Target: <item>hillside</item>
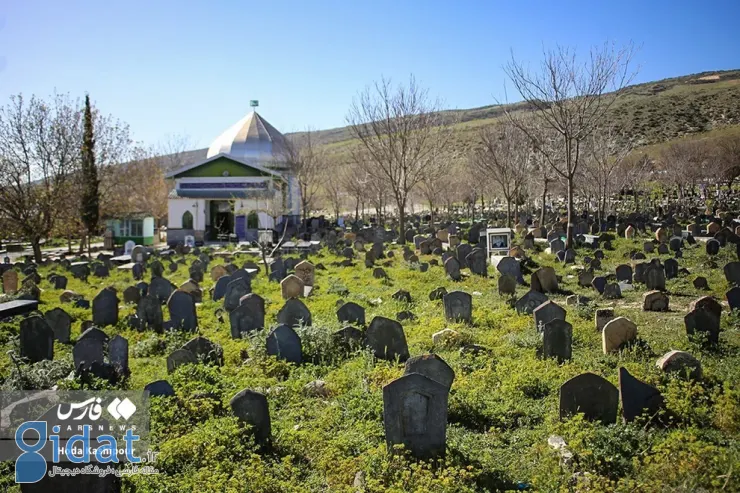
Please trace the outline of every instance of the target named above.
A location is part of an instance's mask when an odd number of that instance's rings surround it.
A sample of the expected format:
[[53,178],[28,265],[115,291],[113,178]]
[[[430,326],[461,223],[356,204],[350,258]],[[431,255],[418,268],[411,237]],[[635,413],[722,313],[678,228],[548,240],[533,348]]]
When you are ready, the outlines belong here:
[[[652,145],[688,135],[694,135],[740,124],[740,69],[730,71],[706,72],[628,86],[625,94],[610,111],[609,120],[618,124],[627,130],[640,145]],[[462,152],[475,140],[477,130],[482,126],[493,124],[503,116],[506,110],[526,111],[526,105],[518,102],[508,105],[491,105],[468,109],[444,111],[456,122],[457,131],[456,142]],[[332,154],[342,155],[352,140],[347,126],[314,132],[316,141],[327,146]],[[186,152],[185,162],[190,163],[205,158],[206,148]]]

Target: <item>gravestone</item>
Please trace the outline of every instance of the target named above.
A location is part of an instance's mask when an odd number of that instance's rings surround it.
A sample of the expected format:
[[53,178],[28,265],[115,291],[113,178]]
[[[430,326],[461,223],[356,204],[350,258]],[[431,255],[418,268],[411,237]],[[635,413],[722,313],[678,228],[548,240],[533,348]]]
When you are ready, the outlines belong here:
[[516,294],[516,289],[517,283],[515,278],[511,276],[507,275],[501,275],[498,279],[498,291],[499,295],[505,295],[510,296]]
[[168,373],[172,373],[179,367],[186,364],[197,364],[198,362],[196,356],[190,351],[182,348],[176,350],[169,355],[168,356],[166,361],[167,369]]
[[144,268],[143,264],[139,263],[135,263],[131,268],[132,276],[134,280],[139,280],[143,279],[144,273]]
[[72,319],[70,315],[66,313],[63,309],[57,307],[45,313],[44,317],[47,323],[54,333],[54,338],[61,343],[66,343],[70,342],[71,328]]
[[678,276],[679,268],[678,262],[674,259],[670,258],[664,262],[664,268],[665,276],[666,280],[674,279]]
[[393,446],[401,444],[415,457],[421,459],[430,459],[444,456],[446,445],[447,405],[449,391],[446,386],[419,373],[411,373],[395,380],[383,387],[383,398],[384,408],[383,417],[386,443],[389,451],[393,451]]
[[44,360],[53,360],[53,353],[54,333],[52,329],[48,324],[45,318],[38,315],[33,315],[21,320],[20,325],[19,338],[20,354],[21,358],[27,359],[30,363],[34,363]]
[[720,317],[714,312],[703,307],[692,309],[684,318],[684,322],[687,334],[690,340],[698,337],[705,339],[702,341],[712,345],[717,344],[719,339],[720,325]]
[[74,368],[78,370],[83,363],[87,366],[97,362],[100,363],[104,362],[104,344],[100,339],[92,338],[88,338],[77,341],[72,351],[73,356]]
[[59,289],[63,290],[67,288],[68,281],[67,277],[60,275],[56,275],[51,283],[52,283],[54,289]]
[[274,356],[278,359],[287,361],[292,363],[299,364],[302,362],[302,351],[301,340],[297,333],[288,325],[282,324],[270,331],[266,341],[267,353],[269,355]]
[[230,406],[233,413],[239,420],[250,425],[255,437],[255,442],[264,445],[270,442],[271,438],[271,426],[268,402],[264,394],[247,389],[245,389],[236,394],[230,401]]
[[533,273],[531,277],[531,289],[540,292],[553,294],[558,292],[559,288],[556,274],[554,268],[550,267],[542,267]]
[[305,286],[303,281],[298,276],[290,274],[280,282],[281,288],[281,296],[286,300],[292,298],[303,298]]
[[305,286],[314,286],[315,271],[315,267],[308,261],[304,260],[295,266],[295,275],[300,278]]
[[622,405],[622,414],[625,422],[631,422],[641,415],[646,414],[651,417],[656,415],[660,411],[664,404],[664,399],[660,392],[655,388],[633,377],[624,367],[619,367],[619,384],[620,398]]
[[584,414],[585,419],[591,421],[599,421],[606,425],[616,423],[619,398],[619,392],[616,387],[607,380],[592,373],[583,373],[565,382],[560,388],[559,411],[560,419],[580,413]]
[[165,380],[158,380],[148,384],[144,387],[144,391],[149,393],[149,397],[160,397],[175,396],[175,392],[170,383]]
[[223,350],[219,345],[202,336],[197,336],[185,343],[181,349],[190,352],[198,362],[210,365],[216,365],[221,366],[223,363]]
[[398,290],[392,295],[392,299],[404,303],[410,303],[413,301],[409,292],[405,290]]
[[472,252],[473,248],[469,243],[463,243],[458,245],[455,251],[456,253],[456,258],[459,259],[461,269],[468,267],[466,260],[467,256]]
[[566,311],[561,307],[552,301],[549,300],[544,302],[533,310],[534,322],[538,332],[542,332],[544,328],[544,325],[551,321],[556,319],[565,320],[566,316]]
[[156,277],[151,280],[149,287],[149,294],[155,296],[159,300],[160,304],[165,304],[171,295],[174,289],[170,281],[164,278],[160,277]]
[[740,287],[735,286],[726,292],[726,299],[728,303],[729,307],[731,311],[740,310]]
[[602,295],[605,299],[619,299],[622,297],[621,292],[621,288],[619,284],[615,283],[607,283],[604,287]]
[[248,281],[242,277],[228,281],[224,295],[223,307],[226,312],[230,312],[238,307],[241,298],[251,292],[251,287]]
[[153,260],[149,265],[150,270],[151,272],[152,278],[157,277],[162,277],[164,273],[164,268],[162,263],[158,260]]
[[671,251],[678,252],[676,251],[682,250],[681,249],[683,245],[683,239],[679,237],[672,237],[669,242],[669,246]]
[[709,289],[708,282],[706,278],[706,277],[701,276],[697,276],[692,282],[692,284],[696,290],[705,290]]
[[603,294],[605,290],[607,283],[606,277],[598,276],[593,278],[591,285],[599,294]]
[[708,240],[705,246],[705,250],[707,254],[713,256],[719,254],[720,244],[718,240],[712,238]]
[[572,327],[570,323],[560,319],[554,319],[549,322],[544,324],[543,341],[543,354],[544,358],[550,358],[555,357],[559,363],[566,361],[571,359],[572,351]]
[[593,269],[585,269],[580,271],[578,275],[578,285],[581,287],[591,287],[594,277],[594,273]]
[[213,301],[217,301],[223,298],[225,294],[227,286],[230,282],[234,280],[230,275],[225,275],[219,277],[214,286],[212,293],[212,297]]
[[285,303],[278,313],[277,318],[277,322],[292,327],[303,325],[308,326],[312,326],[312,320],[311,313],[303,302],[296,298],[291,298],[285,302]]
[[115,291],[109,288],[105,288],[99,292],[97,296],[93,299],[92,306],[92,313],[93,323],[97,326],[104,327],[110,325],[116,325],[118,321],[118,299]]
[[128,354],[129,346],[127,339],[119,335],[117,335],[110,339],[108,346],[108,355],[110,364],[116,368],[120,374],[125,375],[129,373],[129,352]]
[[109,270],[107,266],[103,264],[94,264],[93,271],[93,275],[96,277],[102,278],[106,278],[110,276]]
[[740,262],[734,261],[726,264],[723,269],[725,277],[728,283],[735,285],[740,285]]
[[195,303],[202,303],[202,291],[197,283],[194,279],[190,279],[184,283],[177,289],[190,295]]
[[487,277],[487,258],[486,254],[484,250],[479,248],[474,248],[470,254],[466,258],[466,263],[472,273],[480,276]]
[[4,272],[2,276],[3,290],[4,294],[15,294],[18,290],[18,274],[16,271],[11,269]]
[[651,263],[645,267],[644,273],[645,285],[648,290],[656,290],[665,291],[665,284],[666,278],[664,270],[662,266]]
[[602,331],[602,349],[605,355],[611,352],[618,351],[624,345],[637,339],[637,326],[627,318],[623,317],[617,317],[606,324]]
[[646,253],[653,253],[655,249],[654,247],[654,243],[651,241],[649,242],[645,242],[643,245],[643,251]]
[[550,247],[550,252],[554,254],[560,251],[564,251],[565,249],[565,243],[563,240],[558,237],[549,243]]
[[123,292],[123,302],[126,304],[137,304],[141,297],[141,292],[137,287],[133,286],[128,286]]
[[660,312],[669,310],[669,297],[657,289],[653,291],[650,291],[643,294],[643,311],[653,311]]
[[453,370],[439,355],[433,354],[426,354],[424,355],[416,356],[408,359],[405,364],[404,375],[415,373],[423,375],[443,385],[449,389],[454,381],[455,374]]
[[662,243],[658,245],[657,252],[660,255],[666,255],[669,253],[669,249],[667,244],[663,243]]
[[340,307],[337,311],[338,322],[341,322],[363,326],[365,325],[365,309],[356,303],[352,302],[347,302]]
[[447,292],[446,288],[442,287],[438,287],[430,292],[429,297],[429,301],[434,301],[442,299],[445,294],[447,294]]
[[140,299],[137,306],[136,314],[142,329],[150,328],[158,332],[163,328],[163,315],[160,301],[157,297],[151,294],[148,294]]
[[221,277],[229,275],[229,274],[226,268],[222,265],[217,265],[213,267],[212,267],[210,272],[211,280],[215,282],[216,281],[218,281]]
[[264,319],[265,315],[264,300],[256,294],[253,293],[245,295],[237,308],[233,310],[229,313],[230,329],[232,338],[241,338],[244,333],[249,333],[264,327]]
[[460,291],[453,291],[443,296],[443,300],[446,320],[460,322],[471,323],[472,319],[472,298],[470,294]]
[[347,326],[333,333],[332,338],[333,342],[343,353],[347,354],[363,347],[366,345],[366,339],[364,333],[360,330],[351,326]]
[[380,316],[375,316],[366,332],[368,346],[372,349],[376,358],[393,361],[397,358],[401,361],[406,361],[409,357],[408,348],[403,328],[399,322]]
[[616,275],[617,281],[632,283],[633,271],[631,265],[622,264],[616,267]]
[[173,328],[175,328],[186,331],[195,331],[198,325],[198,322],[195,303],[191,295],[186,292],[179,290],[175,290],[171,295],[167,303]]
[[702,368],[700,363],[694,356],[687,352],[675,350],[671,350],[656,361],[656,366],[663,371],[667,373],[675,373],[684,378],[699,380],[702,378]]
[[615,318],[613,309],[607,308],[597,309],[595,315],[595,320],[596,330],[601,332],[607,323]]
[[523,279],[519,262],[513,257],[506,256],[500,258],[496,257],[496,268],[499,273],[503,275],[509,275],[517,279],[517,283],[523,284]]
[[458,281],[461,280],[460,266],[460,262],[454,257],[450,257],[445,261],[444,266],[446,274],[454,281]]
[[537,307],[548,301],[547,296],[537,291],[530,290],[515,302],[515,308],[518,314],[532,314]]

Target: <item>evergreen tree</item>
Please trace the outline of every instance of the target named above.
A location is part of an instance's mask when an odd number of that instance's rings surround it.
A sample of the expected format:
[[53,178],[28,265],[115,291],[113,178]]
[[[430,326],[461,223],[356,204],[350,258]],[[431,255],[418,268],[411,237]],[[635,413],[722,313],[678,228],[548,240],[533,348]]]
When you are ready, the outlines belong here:
[[89,247],[89,238],[93,236],[97,230],[99,219],[99,183],[95,158],[94,147],[95,143],[94,136],[92,116],[89,95],[86,95],[85,99],[84,120],[84,129],[81,153],[81,174],[82,182],[81,217],[88,234],[88,249]]

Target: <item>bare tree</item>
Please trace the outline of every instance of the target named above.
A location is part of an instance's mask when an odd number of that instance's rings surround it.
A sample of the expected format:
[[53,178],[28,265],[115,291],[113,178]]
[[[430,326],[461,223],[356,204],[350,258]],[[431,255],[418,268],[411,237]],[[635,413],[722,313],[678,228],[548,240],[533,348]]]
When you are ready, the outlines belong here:
[[582,144],[604,120],[607,112],[636,74],[630,68],[634,50],[632,44],[618,50],[608,43],[601,47],[591,49],[589,57],[584,61],[579,60],[573,50],[558,46],[554,50],[546,51],[538,71],[533,72],[514,58],[505,66],[505,71],[520,95],[528,104],[532,111],[525,114],[506,113],[510,120],[528,135],[536,146],[540,143],[535,131],[542,128],[552,131],[558,138],[560,149],[555,152],[563,158],[558,160],[543,146],[538,148],[554,171],[566,182],[568,223],[566,247],[570,248],[573,244],[573,222],[575,187],[574,179],[582,160]]
[[639,203],[639,198],[640,192],[645,188],[645,183],[653,171],[654,164],[652,159],[647,154],[633,152],[624,159],[619,162],[619,168],[616,175],[618,179],[615,190],[619,190],[625,194],[632,193],[634,200],[634,211],[640,210]]
[[113,167],[104,179],[104,184],[110,191],[103,199],[102,205],[103,215],[108,217],[123,216],[130,213],[141,212],[150,213],[158,220],[166,216],[168,208],[167,199],[169,189],[164,177],[166,163],[161,156],[156,156],[156,149],[137,148],[132,151],[132,158],[129,162]]
[[188,151],[193,150],[195,146],[190,137],[184,134],[167,134],[164,138],[156,147],[153,151],[153,155],[159,156],[160,165],[166,172],[174,170],[184,166],[187,162]]
[[364,211],[364,205],[367,194],[367,183],[369,179],[367,172],[359,164],[351,163],[343,166],[339,176],[342,187],[355,202],[355,221],[359,220],[359,213],[361,206]]
[[82,121],[79,103],[69,101],[68,96],[56,95],[48,102],[32,96],[28,101],[19,95],[10,97],[10,102],[0,109],[0,210],[6,223],[31,242],[36,261],[41,262],[41,240],[48,237],[52,231],[69,188],[65,186],[79,164],[82,133]]
[[324,164],[325,158],[315,139],[314,132],[309,128],[304,132],[285,139],[284,143],[277,148],[278,158],[283,160],[289,169],[289,173],[296,178],[301,194],[301,209],[304,225],[308,216],[315,206],[315,202],[319,195],[320,185],[322,176],[321,171]]
[[619,173],[623,161],[632,150],[632,144],[617,133],[613,126],[598,129],[591,134],[586,142],[586,155],[583,168],[584,177],[589,189],[596,195],[597,209],[597,218],[600,224],[604,221],[604,215],[607,210],[610,199],[621,183]]
[[344,202],[345,193],[342,185],[342,181],[338,162],[327,165],[323,171],[323,195],[326,201],[332,209],[336,220],[338,221]]
[[472,155],[472,163],[478,174],[489,177],[495,184],[505,199],[507,206],[507,226],[512,228],[512,203],[517,202],[525,182],[531,172],[531,159],[532,149],[528,141],[527,135],[511,123],[508,122],[482,128],[479,134],[480,144]]
[[725,181],[731,192],[733,183],[740,175],[740,135],[732,135],[726,137],[720,138],[716,146],[716,159],[718,170]]
[[661,172],[664,181],[671,184],[677,188],[679,197],[682,200],[694,194],[697,183],[707,177],[707,167],[710,157],[709,149],[704,141],[694,140],[685,140],[671,143],[662,151],[660,158]]
[[396,204],[399,222],[399,242],[405,242],[406,209],[410,195],[426,174],[435,174],[443,162],[442,156],[450,139],[450,127],[438,112],[439,104],[429,100],[428,91],[419,87],[412,75],[407,86],[394,86],[385,78],[360,93],[351,106],[347,116],[350,133],[359,141],[360,148],[367,152],[370,159],[366,162],[386,183]]

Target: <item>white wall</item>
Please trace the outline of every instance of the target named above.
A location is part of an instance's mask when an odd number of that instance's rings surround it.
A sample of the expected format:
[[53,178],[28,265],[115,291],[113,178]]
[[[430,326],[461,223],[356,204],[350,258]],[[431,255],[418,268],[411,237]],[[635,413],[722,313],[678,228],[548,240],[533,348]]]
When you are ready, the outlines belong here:
[[182,228],[182,217],[185,211],[189,210],[193,216],[193,228],[196,230],[205,230],[206,222],[206,214],[205,199],[168,199],[168,228],[177,229]]

